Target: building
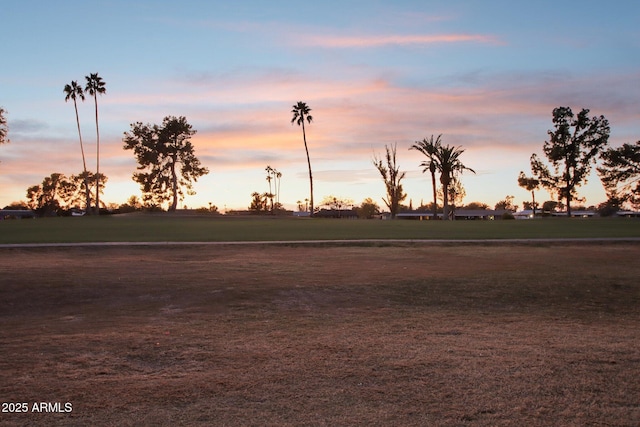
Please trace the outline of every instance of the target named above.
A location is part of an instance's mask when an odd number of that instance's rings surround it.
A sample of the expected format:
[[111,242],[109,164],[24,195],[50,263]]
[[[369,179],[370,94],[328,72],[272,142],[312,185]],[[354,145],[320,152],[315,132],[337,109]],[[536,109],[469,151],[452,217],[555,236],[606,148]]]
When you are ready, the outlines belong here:
[[[456,209],[454,212],[454,220],[490,220],[503,219],[504,215],[511,212],[507,210],[474,209]],[[433,213],[425,211],[409,211],[396,214],[398,219],[408,219],[429,220],[433,218]],[[438,218],[442,218],[443,213],[438,213]]]

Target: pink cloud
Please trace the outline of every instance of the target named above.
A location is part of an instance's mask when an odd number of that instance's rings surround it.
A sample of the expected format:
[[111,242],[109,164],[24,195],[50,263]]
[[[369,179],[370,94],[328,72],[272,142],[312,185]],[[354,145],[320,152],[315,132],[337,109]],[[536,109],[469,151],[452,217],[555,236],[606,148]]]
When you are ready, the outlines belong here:
[[450,43],[464,43],[503,44],[499,39],[494,36],[478,34],[445,34],[429,35],[420,34],[416,35],[393,35],[371,36],[314,36],[298,39],[298,43],[305,45],[334,48],[371,48],[388,46],[409,45],[426,45]]

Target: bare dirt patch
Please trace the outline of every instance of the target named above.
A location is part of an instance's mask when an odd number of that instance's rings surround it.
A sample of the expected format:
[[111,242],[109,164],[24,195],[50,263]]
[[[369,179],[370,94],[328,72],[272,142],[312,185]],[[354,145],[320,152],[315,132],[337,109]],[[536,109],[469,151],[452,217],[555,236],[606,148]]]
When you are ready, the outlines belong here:
[[[60,425],[386,425],[607,425],[632,426],[640,424],[640,345],[640,244],[562,245],[468,245],[362,247],[200,246],[14,249],[0,250],[0,401],[29,403],[28,413],[0,413],[0,425]],[[31,410],[35,402],[72,403],[72,412],[36,413]]]

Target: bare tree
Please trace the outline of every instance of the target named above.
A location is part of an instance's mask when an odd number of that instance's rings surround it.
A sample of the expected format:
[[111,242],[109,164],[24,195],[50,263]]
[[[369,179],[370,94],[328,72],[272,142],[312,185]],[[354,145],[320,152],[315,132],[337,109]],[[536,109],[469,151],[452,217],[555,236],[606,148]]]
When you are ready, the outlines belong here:
[[407,195],[403,190],[401,182],[407,172],[401,172],[397,164],[396,153],[396,143],[391,147],[385,146],[386,153],[385,158],[385,163],[374,154],[373,163],[381,175],[386,187],[387,198],[383,200],[390,210],[391,218],[395,218],[398,212],[401,202],[406,199]]

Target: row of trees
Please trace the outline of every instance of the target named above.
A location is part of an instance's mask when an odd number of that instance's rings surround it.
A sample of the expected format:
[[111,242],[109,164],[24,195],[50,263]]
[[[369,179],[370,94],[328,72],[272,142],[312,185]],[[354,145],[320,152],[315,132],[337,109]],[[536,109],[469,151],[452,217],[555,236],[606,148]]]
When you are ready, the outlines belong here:
[[[30,186],[27,190],[26,197],[27,195],[26,207],[33,210],[40,216],[64,215],[74,207],[81,206],[83,200],[87,194],[86,189],[88,184],[95,181],[100,183],[99,192],[102,194],[107,178],[102,176],[100,180],[96,180],[90,172],[86,173],[82,173],[68,177],[61,173],[53,173],[49,176],[44,178],[41,184]],[[95,202],[91,195],[89,202]],[[26,206],[15,206],[15,208],[22,208]]]
[[[556,194],[558,201],[566,207],[567,215],[571,216],[572,202],[585,200],[578,197],[577,190],[584,183],[599,159],[602,163],[597,169],[608,197],[607,204],[618,209],[627,201],[636,208],[640,207],[640,141],[617,148],[607,148],[611,127],[604,116],[589,117],[589,109],[583,109],[575,116],[570,107],[558,107],[553,110],[553,129],[548,131],[549,139],[545,141],[542,149],[550,165],[544,162],[534,153],[530,159],[532,177],[521,171],[518,177],[518,185],[531,192],[534,215],[536,206],[535,191],[542,187]],[[436,138],[432,136],[416,142],[408,149],[420,151],[427,159],[420,164],[424,173],[430,172],[433,197],[432,207],[434,218],[437,218],[437,207],[438,193],[442,194],[444,219],[452,219],[449,201],[464,191],[460,183],[460,176],[464,171],[475,172],[461,161],[460,157],[464,152],[463,148],[442,144],[442,134]],[[392,218],[396,216],[401,203],[407,196],[403,190],[401,182],[405,175],[398,167],[396,157],[396,145],[385,147],[386,154],[384,160],[374,156],[373,163],[383,179],[387,197],[383,199],[390,211]],[[436,173],[440,174],[441,189],[437,190]],[[510,204],[509,196],[503,202]]]
[[640,140],[634,144],[626,143],[617,148],[609,148],[610,124],[603,115],[589,117],[589,109],[582,109],[576,116],[569,107],[558,107],[553,110],[553,119],[554,129],[548,131],[549,139],[543,144],[543,151],[550,165],[545,164],[535,153],[530,158],[531,169],[533,176],[527,176],[521,171],[518,177],[518,184],[532,193],[532,206],[535,214],[535,192],[540,186],[557,195],[558,202],[563,201],[569,217],[571,214],[573,201],[583,201],[577,194],[577,188],[586,183],[593,167],[600,161],[601,165],[596,168],[608,197],[607,204],[614,209],[620,209],[625,203],[629,203],[636,208],[640,208]]
[[[408,149],[419,151],[428,158],[419,165],[423,168],[423,173],[429,172],[431,176],[433,199],[431,207],[433,214],[433,218],[437,218],[438,187],[436,183],[436,173],[440,174],[439,178],[443,203],[443,219],[452,219],[452,209],[450,209],[450,200],[455,198],[462,191],[459,176],[465,171],[475,172],[474,170],[463,164],[460,158],[464,151],[461,147],[442,144],[442,134],[436,138],[432,136],[416,142]],[[397,143],[390,147],[385,145],[385,156],[383,160],[374,154],[373,163],[383,179],[386,191],[386,196],[383,200],[389,209],[392,218],[395,218],[400,209],[401,203],[407,196],[403,189],[401,181],[405,178],[406,172],[401,172],[397,162]]]
[[[601,165],[597,169],[607,193],[610,203],[618,205],[629,202],[637,206],[640,202],[640,141],[614,149],[607,149],[610,127],[604,116],[589,117],[589,109],[584,109],[576,116],[568,106],[553,109],[553,129],[548,131],[549,139],[542,145],[549,166],[534,153],[530,160],[532,177],[520,172],[517,183],[532,194],[531,207],[536,208],[535,191],[542,187],[557,195],[558,201],[563,201],[570,216],[573,201],[579,201],[577,190],[586,180],[597,160],[601,160]],[[196,132],[184,117],[166,116],[161,125],[134,123],[124,135],[124,149],[133,151],[139,165],[132,178],[140,184],[145,206],[160,205],[170,200],[169,210],[175,210],[179,200],[184,198],[184,193],[193,194],[193,183],[200,177],[209,172],[195,155],[190,139]],[[84,89],[74,81],[65,86],[66,101],[73,100],[83,162],[83,172],[69,179],[77,184],[70,199],[77,200],[76,191],[82,191],[87,211],[94,202],[97,208],[106,177],[99,173],[99,135],[97,95],[105,93],[105,84],[97,73],[86,76],[86,85]],[[443,145],[442,135],[431,136],[411,145],[408,149],[420,151],[426,159],[420,163],[424,173],[430,173],[433,198],[431,208],[437,218],[438,194],[443,201],[444,219],[451,218],[450,200],[454,200],[464,193],[459,177],[466,171],[476,173],[460,160],[464,150],[459,146]],[[397,163],[397,144],[385,147],[385,155],[381,158],[374,154],[372,161],[385,183],[386,195],[383,199],[394,218],[407,196],[401,183],[407,173],[401,171]],[[76,100],[85,100],[85,93],[92,95],[95,101],[97,150],[95,174],[87,170]],[[281,173],[268,165],[266,169],[269,193],[253,193],[252,210],[263,211],[274,210],[281,207],[279,199]],[[304,206],[314,215],[313,179],[305,126],[313,121],[308,105],[301,101],[293,105],[291,122],[301,126],[309,173],[310,194]],[[30,187],[28,195],[31,205],[43,206],[35,200],[48,200],[49,187],[68,188],[62,174],[52,174],[39,186]],[[0,108],[0,143],[8,142],[5,110]],[[95,185],[95,197],[89,190]],[[440,188],[436,183],[438,173]]]

